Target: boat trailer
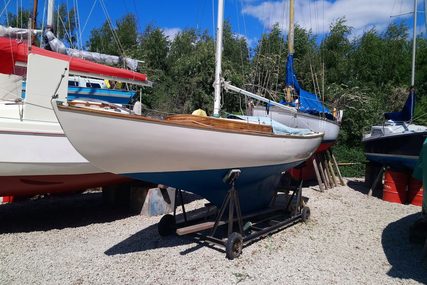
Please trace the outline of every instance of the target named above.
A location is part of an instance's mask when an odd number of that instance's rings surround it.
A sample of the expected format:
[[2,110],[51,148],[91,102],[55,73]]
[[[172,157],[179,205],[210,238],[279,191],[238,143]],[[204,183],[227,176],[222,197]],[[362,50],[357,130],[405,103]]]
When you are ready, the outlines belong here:
[[[292,189],[286,189],[284,194],[287,198],[283,205],[278,205],[277,200],[279,193],[284,191],[281,189],[276,191],[268,208],[264,210],[251,213],[243,216],[241,212],[238,191],[235,187],[235,183],[239,177],[241,171],[237,168],[229,171],[224,180],[230,187],[220,209],[209,203],[205,205],[206,210],[200,215],[189,218],[185,209],[182,190],[178,188],[175,193],[175,202],[173,215],[169,214],[162,217],[158,224],[158,231],[161,236],[165,236],[176,234],[180,236],[192,234],[197,240],[225,247],[226,257],[231,260],[240,256],[242,252],[243,247],[269,235],[282,230],[301,221],[305,222],[310,217],[310,209],[305,204],[302,198],[302,179],[299,186]],[[183,221],[177,222],[177,202],[179,199],[182,210]],[[229,214],[224,218],[226,211]]]

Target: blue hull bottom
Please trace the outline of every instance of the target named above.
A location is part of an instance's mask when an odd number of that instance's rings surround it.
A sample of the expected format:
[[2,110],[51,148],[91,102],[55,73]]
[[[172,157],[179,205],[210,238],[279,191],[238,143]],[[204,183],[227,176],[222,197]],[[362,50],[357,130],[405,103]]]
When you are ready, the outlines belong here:
[[366,155],[368,160],[374,162],[378,163],[382,165],[391,167],[392,169],[401,170],[399,169],[413,170],[417,162],[417,158],[403,157],[397,155],[395,156],[384,156],[370,155]]
[[[155,183],[159,183],[194,193],[206,199],[219,208],[220,208],[230,187],[229,185],[223,182],[224,176],[228,173],[229,169],[219,169],[217,170],[191,171],[174,172],[152,173],[126,173],[122,175],[135,179]],[[235,185],[239,195],[242,212],[248,212],[265,208],[268,206],[280,181],[282,172],[296,166],[303,161],[293,163],[278,165],[258,167],[240,168],[241,173]]]

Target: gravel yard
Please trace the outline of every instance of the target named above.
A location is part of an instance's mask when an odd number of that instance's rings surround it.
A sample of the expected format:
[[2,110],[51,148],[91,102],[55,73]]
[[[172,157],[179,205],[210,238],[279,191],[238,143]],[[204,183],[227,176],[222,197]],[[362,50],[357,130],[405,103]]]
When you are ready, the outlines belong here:
[[[161,217],[130,216],[121,210],[109,208],[103,205],[100,193],[93,193],[20,202],[0,206],[0,284],[237,284],[414,284],[427,283],[427,264],[421,262],[422,246],[410,244],[408,238],[408,227],[419,217],[420,207],[390,203],[366,196],[367,191],[360,180],[350,179],[347,187],[341,187],[321,193],[309,188],[304,189],[303,195],[309,198],[308,205],[311,209],[311,219],[306,223],[301,223],[245,247],[241,256],[233,261],[227,260],[222,250],[209,248],[196,242],[190,237],[160,237],[157,232],[157,223]],[[194,200],[188,205],[188,209],[197,208],[204,204],[204,200]]]

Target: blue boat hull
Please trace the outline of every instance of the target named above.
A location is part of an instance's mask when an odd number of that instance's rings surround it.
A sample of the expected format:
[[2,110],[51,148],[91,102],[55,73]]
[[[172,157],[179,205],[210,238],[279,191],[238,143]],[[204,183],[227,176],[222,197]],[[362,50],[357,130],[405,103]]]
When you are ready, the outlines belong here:
[[375,162],[385,166],[388,166],[392,168],[397,170],[402,169],[406,169],[413,170],[417,162],[418,158],[419,157],[409,157],[394,155],[396,156],[390,156],[372,155],[367,154],[366,156],[369,161]]
[[363,141],[365,153],[368,160],[386,166],[390,167],[396,170],[413,170],[417,161],[424,141],[427,136],[427,132],[408,132],[396,135],[389,135],[371,138]]
[[[229,171],[229,169],[219,169],[215,170],[191,171],[174,172],[152,173],[124,173],[123,175],[131,178],[155,183],[159,183],[194,193],[206,199],[219,208],[224,200],[230,185],[223,182],[223,178]],[[281,172],[285,171],[300,164],[302,161],[292,163],[270,166],[241,168],[241,173],[235,185],[238,192],[242,211],[243,213],[258,210],[268,207],[271,200],[280,181],[281,176]]]

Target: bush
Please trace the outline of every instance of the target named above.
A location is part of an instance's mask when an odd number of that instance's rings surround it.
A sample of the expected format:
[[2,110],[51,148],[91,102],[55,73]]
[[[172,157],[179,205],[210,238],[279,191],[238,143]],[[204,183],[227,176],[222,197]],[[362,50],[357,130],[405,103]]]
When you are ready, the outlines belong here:
[[352,165],[340,166],[340,170],[343,177],[363,177],[364,175],[365,166],[366,158],[362,147],[352,147],[350,148],[343,145],[338,145],[333,148],[333,152],[336,158],[338,164],[341,163],[356,163]]

